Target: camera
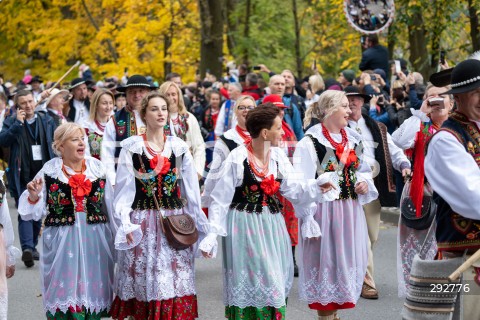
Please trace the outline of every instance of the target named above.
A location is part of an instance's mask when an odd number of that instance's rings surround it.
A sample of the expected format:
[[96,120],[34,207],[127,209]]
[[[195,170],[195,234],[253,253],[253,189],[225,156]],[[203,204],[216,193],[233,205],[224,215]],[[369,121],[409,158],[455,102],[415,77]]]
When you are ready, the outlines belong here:
[[256,71],[261,70],[261,67],[259,66],[253,66],[253,70],[258,70]]
[[444,99],[439,97],[435,97],[437,98],[432,98],[428,99],[428,105],[432,107],[434,109],[444,109],[445,107],[444,103]]
[[377,79],[375,75],[371,75],[371,80],[376,81]]
[[445,64],[445,57],[446,53],[443,49],[441,52],[440,50],[440,62],[441,64]]

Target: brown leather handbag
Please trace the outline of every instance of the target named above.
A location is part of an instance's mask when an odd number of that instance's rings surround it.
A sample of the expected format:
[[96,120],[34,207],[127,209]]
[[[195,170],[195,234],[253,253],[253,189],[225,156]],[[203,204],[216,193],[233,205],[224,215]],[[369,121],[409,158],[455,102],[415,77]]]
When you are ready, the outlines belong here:
[[[153,197],[155,205],[161,217],[161,224],[162,230],[165,235],[168,242],[171,247],[178,250],[183,250],[188,248],[194,244],[198,239],[199,235],[193,218],[189,214],[183,213],[179,215],[163,216],[155,194],[153,192]],[[145,173],[145,168],[141,156],[139,155],[140,163]]]

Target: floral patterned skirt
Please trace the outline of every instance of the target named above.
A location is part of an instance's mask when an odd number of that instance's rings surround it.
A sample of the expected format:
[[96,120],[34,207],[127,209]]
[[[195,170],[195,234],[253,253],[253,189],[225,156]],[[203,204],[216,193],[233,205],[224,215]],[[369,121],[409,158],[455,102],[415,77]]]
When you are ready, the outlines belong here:
[[63,312],[59,310],[53,315],[49,310],[46,315],[48,320],[98,320],[102,318],[106,318],[110,316],[107,311],[103,310],[99,312],[92,312],[81,307],[69,307],[67,312]]
[[280,213],[272,214],[267,207],[263,207],[263,212],[259,214],[231,209],[228,213],[227,236],[222,239],[223,243],[224,306],[238,307],[237,313],[242,309],[249,307],[261,309],[268,307],[279,309],[284,306],[293,281],[293,259],[290,238],[286,229],[284,218]]
[[286,310],[285,306],[278,309],[273,307],[269,307],[257,308],[253,307],[241,308],[233,306],[226,306],[225,309],[225,318],[233,320],[280,320],[285,319],[285,314]]
[[[168,243],[162,230],[161,214],[156,210],[137,210],[130,213],[131,223],[139,225],[143,235],[139,244],[133,248],[117,251],[118,258],[115,285],[116,298],[111,313],[114,319],[121,319],[129,315],[134,316],[138,319],[179,319],[183,320],[194,319],[197,315],[197,308],[195,287],[194,256],[192,247],[182,250],[173,249]],[[162,215],[170,215],[178,213],[181,209],[175,210],[163,210]]]
[[111,311],[112,318],[121,320],[131,316],[136,320],[192,320],[198,317],[197,300],[195,295],[191,295],[178,298],[174,298],[162,301],[153,301],[147,302],[139,301],[136,299],[131,299],[127,301],[121,301],[118,297],[114,300]]
[[284,217],[288,233],[293,247],[298,244],[298,219],[295,215],[294,207],[293,207],[292,203],[278,193],[276,195],[283,207],[282,210],[283,217]]

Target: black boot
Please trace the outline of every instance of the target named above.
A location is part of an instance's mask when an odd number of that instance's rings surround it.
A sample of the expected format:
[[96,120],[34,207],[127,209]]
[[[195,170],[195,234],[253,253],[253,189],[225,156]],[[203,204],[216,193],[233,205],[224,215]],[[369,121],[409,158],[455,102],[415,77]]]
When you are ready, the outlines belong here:
[[299,276],[299,272],[298,267],[296,262],[295,253],[295,246],[292,246],[293,259],[294,263],[294,277],[298,277]]

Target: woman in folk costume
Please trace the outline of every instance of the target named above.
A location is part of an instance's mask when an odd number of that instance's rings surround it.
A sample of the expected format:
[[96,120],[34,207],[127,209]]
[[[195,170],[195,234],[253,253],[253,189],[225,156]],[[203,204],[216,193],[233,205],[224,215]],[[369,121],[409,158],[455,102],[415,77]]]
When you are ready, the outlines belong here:
[[45,216],[45,227],[42,234],[43,252],[40,258],[41,268],[42,295],[47,319],[98,319],[107,316],[113,299],[114,262],[113,237],[115,226],[114,220],[107,212],[106,208],[113,195],[111,184],[106,178],[106,171],[102,163],[96,159],[85,155],[84,130],[77,123],[66,123],[57,128],[54,134],[53,149],[60,156],[47,162],[22,194],[19,203],[19,213],[24,220],[40,220]]
[[[229,154],[211,196],[209,215],[212,232],[199,244],[204,256],[211,257],[215,255],[218,235],[223,236],[223,264],[225,317],[229,319],[285,319],[286,300],[293,281],[293,262],[290,239],[282,215],[279,201],[275,195],[279,190],[282,195],[294,203],[303,204],[307,207],[317,199],[322,200],[335,197],[329,175],[323,175],[316,180],[310,179],[302,184],[303,180],[293,175],[293,168],[283,151],[277,147],[282,138],[283,132],[278,108],[271,104],[258,106],[247,114],[246,126],[252,138],[250,143],[238,147]],[[306,222],[304,237],[318,236],[319,230],[318,225],[311,219]]]
[[187,111],[185,106],[182,92],[178,85],[171,81],[166,81],[160,86],[159,91],[162,94],[168,97],[171,101],[169,105],[169,118],[165,127],[165,134],[168,136],[172,135],[177,137],[186,142],[189,147],[194,159],[194,163],[199,179],[202,177],[204,171],[206,159],[205,144],[202,137],[200,127],[198,122],[194,115]]
[[[413,170],[412,181],[409,194],[417,210],[418,205],[422,206],[422,200],[424,192],[424,185],[429,183],[425,180],[424,163],[427,142],[431,137],[442,125],[448,119],[449,114],[453,107],[453,98],[449,95],[439,95],[451,89],[448,87],[436,87],[431,84],[426,87],[425,98],[421,106],[420,110],[411,109],[412,116],[403,122],[403,124],[392,134],[392,138],[396,145],[405,150],[407,155],[413,166]],[[422,258],[433,260],[437,252],[435,233],[436,224],[434,220],[429,228],[422,230],[418,230],[405,226],[400,216],[399,225],[397,252],[397,262],[398,294],[400,298],[406,296],[411,268],[414,256],[421,253]]]
[[85,125],[85,129],[88,141],[91,156],[101,161],[101,146],[106,125],[112,114],[114,106],[114,96],[112,92],[106,89],[98,88],[94,93],[91,99],[89,120]]
[[124,319],[131,316],[136,320],[152,319],[169,320],[173,319],[185,320],[198,318],[194,268],[195,247],[179,250],[173,248],[167,241],[162,227],[163,217],[185,213],[191,215],[195,222],[200,234],[207,234],[209,230],[208,221],[201,210],[199,186],[194,162],[186,143],[177,137],[165,135],[164,129],[169,113],[169,101],[166,96],[153,91],[143,99],[140,114],[147,128],[146,133],[138,136],[133,136],[123,141],[117,174],[113,207],[121,221],[115,240],[115,246],[118,251],[118,257],[115,289],[116,297],[113,304],[111,314],[114,319]]
[[256,106],[255,100],[250,96],[242,95],[237,100],[234,107],[234,113],[237,120],[237,124],[234,128],[230,129],[220,136],[216,141],[213,153],[213,160],[209,166],[209,170],[204,185],[204,191],[202,197],[202,207],[205,211],[209,207],[211,200],[210,196],[215,184],[220,177],[220,173],[226,158],[232,150],[241,145],[248,144],[251,140],[250,134],[246,128],[246,118],[249,112],[255,108]]
[[19,249],[13,246],[14,238],[14,233],[6,197],[6,188],[3,179],[4,171],[0,171],[0,320],[7,320],[8,308],[8,298],[7,279],[12,277],[15,272],[15,266],[16,258],[20,257],[21,253]]
[[[305,126],[309,125],[312,118],[316,118],[321,122],[307,130],[306,135],[297,145],[294,157],[302,160],[294,165],[296,172],[302,172],[305,179],[311,179],[325,172],[333,172],[340,186],[340,199],[331,202],[319,203],[310,208],[295,206],[296,213],[309,210],[309,214],[320,226],[322,235],[317,239],[302,239],[299,244],[299,266],[300,270],[299,285],[300,299],[308,302],[310,308],[316,310],[320,320],[338,319],[335,312],[339,309],[353,308],[359,299],[367,266],[367,255],[368,233],[362,205],[376,199],[378,194],[373,182],[371,170],[367,163],[362,160],[359,153],[361,141],[361,135],[347,127],[348,116],[351,112],[348,100],[344,93],[339,91],[328,90],[321,94],[318,103],[314,104],[306,111]],[[303,229],[306,222],[302,220],[299,227]]]
[[[288,158],[292,160],[294,153],[297,140],[294,132],[292,129],[284,119],[284,111],[287,106],[285,106],[282,99],[279,95],[272,94],[267,96],[263,99],[263,103],[273,103],[280,111],[280,117],[282,120],[282,129],[284,132],[279,147],[283,149]],[[298,219],[295,215],[295,211],[291,202],[289,201],[278,192],[277,196],[282,206],[282,212],[290,238],[292,245],[292,249],[294,264],[294,276],[298,278],[298,268],[295,255],[295,249],[298,243]]]

